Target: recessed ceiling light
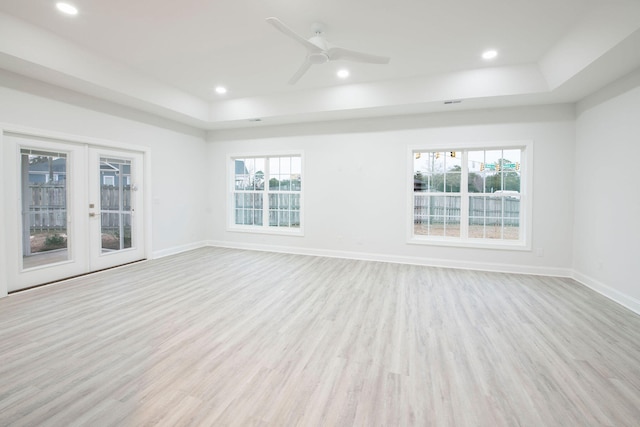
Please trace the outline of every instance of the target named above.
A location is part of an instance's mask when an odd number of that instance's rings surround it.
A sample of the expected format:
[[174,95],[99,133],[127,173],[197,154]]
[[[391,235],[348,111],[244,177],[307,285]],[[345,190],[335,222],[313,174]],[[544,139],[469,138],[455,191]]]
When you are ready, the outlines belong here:
[[495,50],[488,50],[482,53],[482,58],[486,60],[495,59],[493,58],[497,57],[498,52]]
[[62,12],[69,15],[77,15],[78,13],[78,9],[72,5],[67,3],[62,2],[58,2],[56,5],[57,9]]
[[215,92],[219,94],[223,94],[227,93],[227,89],[225,87],[221,86],[217,86],[215,89]]
[[349,70],[345,69],[342,69],[337,72],[337,76],[340,78],[345,79],[350,75]]

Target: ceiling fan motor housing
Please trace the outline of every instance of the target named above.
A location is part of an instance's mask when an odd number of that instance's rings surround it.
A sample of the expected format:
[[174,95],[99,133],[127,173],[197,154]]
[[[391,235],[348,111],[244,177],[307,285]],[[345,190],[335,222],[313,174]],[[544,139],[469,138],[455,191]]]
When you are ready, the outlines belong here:
[[328,62],[330,58],[329,57],[326,53],[322,52],[316,52],[308,54],[308,59],[310,63],[316,65],[323,64]]

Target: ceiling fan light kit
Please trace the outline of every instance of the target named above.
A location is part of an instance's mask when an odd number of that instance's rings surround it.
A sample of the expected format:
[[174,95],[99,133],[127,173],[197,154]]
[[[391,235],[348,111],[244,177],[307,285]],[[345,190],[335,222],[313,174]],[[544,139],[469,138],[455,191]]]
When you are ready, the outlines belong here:
[[332,45],[323,36],[323,25],[315,22],[312,27],[314,34],[311,38],[307,39],[301,36],[283,23],[278,18],[270,17],[265,20],[272,25],[278,30],[287,36],[293,39],[303,46],[307,51],[307,55],[299,68],[290,79],[288,83],[292,85],[296,83],[308,70],[313,65],[323,64],[331,61],[340,60],[376,64],[389,64],[390,57],[379,56],[347,49]]

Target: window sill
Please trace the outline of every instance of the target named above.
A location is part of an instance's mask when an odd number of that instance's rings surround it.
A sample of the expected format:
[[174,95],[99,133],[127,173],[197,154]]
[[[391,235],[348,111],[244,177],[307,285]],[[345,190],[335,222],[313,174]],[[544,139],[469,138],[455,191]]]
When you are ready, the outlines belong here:
[[266,227],[244,226],[227,226],[227,231],[231,232],[235,232],[255,234],[279,235],[284,236],[304,237],[304,232],[302,228],[287,229],[283,227]]
[[432,237],[426,238],[422,237],[410,237],[406,243],[411,244],[433,246],[442,246],[466,248],[498,250],[525,251],[531,251],[531,246],[525,242],[518,240],[517,241],[499,240],[489,241],[477,239],[472,239],[462,240],[455,238],[443,238]]

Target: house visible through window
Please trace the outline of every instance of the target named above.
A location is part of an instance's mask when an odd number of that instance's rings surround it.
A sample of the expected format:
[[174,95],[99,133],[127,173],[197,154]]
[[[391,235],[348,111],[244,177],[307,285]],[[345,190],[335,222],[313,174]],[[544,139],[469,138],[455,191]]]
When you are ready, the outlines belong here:
[[259,231],[270,230],[268,231],[280,230],[299,231],[301,227],[302,165],[302,155],[287,155],[285,156],[231,157],[233,178],[232,203],[232,228]]
[[481,149],[412,150],[413,173],[412,242],[456,242],[488,244],[523,245],[525,239],[524,226],[525,216],[523,190],[524,186],[523,161],[525,147]]

